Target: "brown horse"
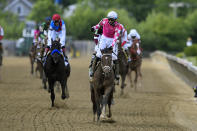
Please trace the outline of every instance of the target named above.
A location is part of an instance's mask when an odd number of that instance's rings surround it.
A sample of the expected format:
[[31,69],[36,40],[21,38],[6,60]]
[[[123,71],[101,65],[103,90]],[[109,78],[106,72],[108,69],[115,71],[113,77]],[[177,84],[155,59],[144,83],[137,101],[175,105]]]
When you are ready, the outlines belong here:
[[44,44],[40,43],[39,47],[40,45],[40,48],[37,48],[36,51],[36,61],[37,65],[35,70],[37,74],[38,71],[40,75],[40,79],[42,79],[43,75],[43,62],[42,61],[44,53],[45,48]]
[[[102,52],[102,56],[101,61],[98,62],[93,78],[93,82],[91,84],[90,82],[91,90],[91,98],[93,105],[93,112],[94,116],[93,119],[95,122],[95,116],[97,112],[97,122],[101,121],[100,120],[100,116],[102,118],[105,118],[105,112],[106,106],[108,103],[109,113],[108,115],[109,119],[112,115],[111,110],[111,102],[113,98],[113,90],[115,85],[114,82],[115,77],[114,74],[112,60],[112,50],[111,48],[109,49],[104,49]],[[102,113],[101,111],[102,109]]]
[[142,77],[141,72],[142,57],[141,53],[140,55],[138,55],[137,50],[138,49],[137,46],[138,40],[134,40],[132,45],[130,49],[130,53],[131,61],[129,64],[129,70],[128,74],[131,86],[132,88],[133,86],[133,84],[131,76],[132,71],[136,72],[135,73],[135,77],[134,84],[135,89],[137,89],[137,84],[139,76]]
[[32,43],[32,47],[30,48],[29,55],[31,67],[31,73],[33,76],[34,70],[34,64],[36,57],[36,48]]
[[128,62],[126,54],[126,52],[124,52],[122,47],[121,46],[121,36],[119,40],[120,42],[118,44],[118,55],[119,69],[120,72],[119,72],[121,76],[121,94],[123,94],[123,90],[126,85],[125,82],[126,76],[128,72]]

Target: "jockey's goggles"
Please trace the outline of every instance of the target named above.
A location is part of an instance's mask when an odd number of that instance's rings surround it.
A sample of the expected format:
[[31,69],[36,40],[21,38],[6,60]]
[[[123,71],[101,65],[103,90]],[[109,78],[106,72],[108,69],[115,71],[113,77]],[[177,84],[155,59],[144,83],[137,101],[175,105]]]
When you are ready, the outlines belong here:
[[116,19],[110,18],[107,19],[110,21],[116,21]]
[[135,40],[136,36],[131,36],[133,40],[134,38]]
[[55,20],[54,23],[59,23],[60,21],[59,20]]

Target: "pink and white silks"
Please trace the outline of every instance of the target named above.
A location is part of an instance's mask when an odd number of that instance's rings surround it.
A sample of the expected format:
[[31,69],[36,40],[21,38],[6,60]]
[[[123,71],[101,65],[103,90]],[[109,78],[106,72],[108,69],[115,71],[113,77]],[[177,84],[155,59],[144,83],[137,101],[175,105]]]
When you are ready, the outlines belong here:
[[105,18],[101,20],[97,25],[93,27],[95,30],[99,29],[102,25],[103,29],[103,33],[100,39],[100,41],[98,47],[96,56],[100,58],[101,58],[102,55],[101,50],[106,49],[104,48],[108,48],[112,46],[113,48],[112,58],[113,60],[117,60],[118,50],[116,42],[117,42],[118,38],[120,35],[120,34],[122,27],[120,23],[116,22],[115,21],[114,26],[110,25],[108,20],[109,19]]

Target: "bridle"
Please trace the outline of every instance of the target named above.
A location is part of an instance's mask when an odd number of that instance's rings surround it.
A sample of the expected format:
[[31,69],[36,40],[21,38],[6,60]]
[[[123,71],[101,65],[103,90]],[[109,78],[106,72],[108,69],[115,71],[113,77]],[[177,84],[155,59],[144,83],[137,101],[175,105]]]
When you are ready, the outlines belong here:
[[[110,73],[112,71],[112,63],[111,64],[110,66],[107,66],[107,65],[104,66],[101,58],[101,67],[102,67],[103,74],[105,75],[106,78]],[[108,56],[108,57],[106,57],[106,60],[107,58],[113,55],[111,53],[104,53],[104,54],[102,54],[102,58],[106,56]],[[112,62],[112,61],[111,61]]]

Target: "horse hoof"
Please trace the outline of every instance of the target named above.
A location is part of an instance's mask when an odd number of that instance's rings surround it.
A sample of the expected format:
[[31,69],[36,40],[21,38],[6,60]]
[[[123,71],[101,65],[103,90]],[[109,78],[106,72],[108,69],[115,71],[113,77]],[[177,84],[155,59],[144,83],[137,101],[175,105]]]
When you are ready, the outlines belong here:
[[62,98],[63,100],[67,98],[66,97],[65,95],[62,95]]
[[109,115],[108,113],[107,117],[110,118],[111,118],[112,115]]

